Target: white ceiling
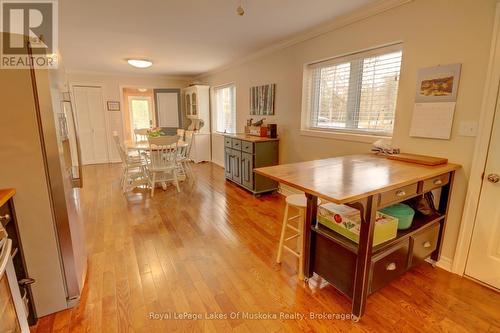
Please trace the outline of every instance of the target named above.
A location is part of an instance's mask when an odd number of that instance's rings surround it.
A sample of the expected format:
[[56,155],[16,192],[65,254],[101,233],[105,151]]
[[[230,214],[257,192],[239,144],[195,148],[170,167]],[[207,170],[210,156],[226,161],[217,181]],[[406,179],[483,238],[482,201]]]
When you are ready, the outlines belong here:
[[[235,14],[240,0],[64,0],[60,2],[60,24],[59,29],[61,53],[66,69],[73,70],[104,72],[161,74],[174,75],[196,75],[215,69],[303,31],[325,23],[340,15],[350,12],[375,0],[241,0],[247,14],[241,17]],[[126,64],[125,58],[149,58],[155,63],[151,68],[144,70],[135,69]]]

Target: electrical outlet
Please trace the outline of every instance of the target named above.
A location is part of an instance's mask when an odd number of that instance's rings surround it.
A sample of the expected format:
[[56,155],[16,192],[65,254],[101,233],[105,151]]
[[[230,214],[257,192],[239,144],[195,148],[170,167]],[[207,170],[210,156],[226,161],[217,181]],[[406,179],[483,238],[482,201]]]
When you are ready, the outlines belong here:
[[476,121],[461,121],[459,126],[459,135],[469,137],[473,137],[477,136],[478,126],[478,122]]

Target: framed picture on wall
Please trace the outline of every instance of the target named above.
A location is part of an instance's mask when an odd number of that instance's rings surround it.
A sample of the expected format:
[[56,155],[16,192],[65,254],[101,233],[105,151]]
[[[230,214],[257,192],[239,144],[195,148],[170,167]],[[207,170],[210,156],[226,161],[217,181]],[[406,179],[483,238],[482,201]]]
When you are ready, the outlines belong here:
[[275,84],[266,84],[268,85],[256,86],[250,88],[250,115],[274,115]]
[[419,69],[417,83],[415,100],[417,103],[428,102],[456,102],[461,68],[461,64],[452,64],[448,65],[443,65]]
[[120,111],[120,102],[118,101],[107,101],[107,110],[110,111]]

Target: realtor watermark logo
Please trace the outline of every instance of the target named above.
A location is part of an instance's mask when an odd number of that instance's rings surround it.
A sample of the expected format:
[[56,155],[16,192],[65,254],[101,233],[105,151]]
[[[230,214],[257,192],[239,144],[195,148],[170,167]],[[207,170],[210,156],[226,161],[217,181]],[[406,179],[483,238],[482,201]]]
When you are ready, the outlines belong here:
[[1,22],[2,35],[0,55],[1,56],[0,69],[12,69],[29,68],[31,64],[34,68],[57,68],[58,33],[57,0],[0,0]]

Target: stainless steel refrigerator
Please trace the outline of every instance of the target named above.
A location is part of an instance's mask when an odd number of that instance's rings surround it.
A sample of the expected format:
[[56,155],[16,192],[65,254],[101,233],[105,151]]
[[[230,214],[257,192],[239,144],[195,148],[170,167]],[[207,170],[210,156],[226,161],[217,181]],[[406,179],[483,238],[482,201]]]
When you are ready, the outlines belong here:
[[80,170],[78,140],[69,96],[61,93],[61,86],[57,71],[32,69],[0,69],[0,188],[15,188],[17,192],[14,199],[18,221],[21,240],[24,251],[28,276],[36,281],[31,286],[36,312],[39,317],[71,307],[78,302],[84,282],[87,266],[87,259],[83,224],[79,212],[79,188],[82,184],[82,175]]

